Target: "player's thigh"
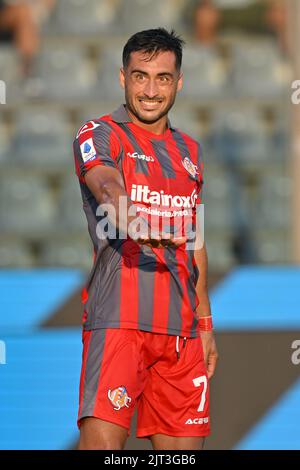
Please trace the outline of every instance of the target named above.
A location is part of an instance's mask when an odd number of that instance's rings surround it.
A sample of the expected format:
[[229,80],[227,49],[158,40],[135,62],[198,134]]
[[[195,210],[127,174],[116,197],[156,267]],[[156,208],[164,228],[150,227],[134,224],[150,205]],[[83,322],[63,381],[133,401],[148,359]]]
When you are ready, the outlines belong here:
[[163,434],[155,434],[150,437],[153,449],[156,450],[202,450],[204,445],[205,437],[176,437],[170,436]]
[[[100,329],[96,330],[83,332],[83,356],[80,383],[80,395],[78,417],[78,428],[84,423],[84,430],[81,434],[81,444],[85,446],[90,445],[88,439],[92,439],[92,445],[111,446],[115,448],[120,446],[119,441],[111,443],[114,435],[126,436],[125,431],[129,433],[131,420],[134,412],[135,404],[143,389],[147,374],[142,366],[141,355],[141,346],[138,332],[134,330],[112,329]],[[104,444],[100,439],[101,435],[105,435]]]
[[105,421],[97,418],[90,417],[82,419],[80,429],[80,433],[79,450],[122,450],[125,445],[128,433],[127,429],[116,424]]
[[[208,436],[210,432],[209,401],[209,387],[206,367],[203,354],[203,350],[200,338],[189,338],[186,342],[180,338],[179,344],[180,354],[177,356],[176,337],[170,337],[163,357],[149,369],[149,378],[138,405],[138,414],[137,437],[148,437],[156,435],[163,435],[172,438],[183,438],[179,441],[165,438],[167,445],[179,443],[187,446],[191,445],[201,447],[201,438]],[[155,445],[158,439],[155,438]],[[187,440],[184,438],[193,438]]]

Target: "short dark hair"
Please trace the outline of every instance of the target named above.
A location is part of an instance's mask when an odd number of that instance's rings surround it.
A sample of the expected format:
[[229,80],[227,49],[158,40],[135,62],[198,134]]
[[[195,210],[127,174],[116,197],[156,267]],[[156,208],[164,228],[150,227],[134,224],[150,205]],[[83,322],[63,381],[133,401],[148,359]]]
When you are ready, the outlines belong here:
[[182,49],[185,41],[172,30],[169,32],[164,28],[159,28],[146,30],[138,32],[131,36],[125,45],[123,51],[122,59],[124,69],[128,66],[130,59],[130,53],[138,51],[142,51],[152,56],[161,51],[170,51],[174,52],[176,59],[176,69],[180,70],[182,62]]

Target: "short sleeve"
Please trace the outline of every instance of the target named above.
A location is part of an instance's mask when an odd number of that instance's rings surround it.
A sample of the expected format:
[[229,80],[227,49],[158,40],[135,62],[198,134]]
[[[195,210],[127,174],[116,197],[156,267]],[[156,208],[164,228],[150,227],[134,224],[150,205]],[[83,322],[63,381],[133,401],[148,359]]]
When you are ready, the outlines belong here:
[[76,174],[80,177],[84,177],[88,170],[97,165],[103,165],[113,167],[118,169],[118,161],[120,157],[121,147],[119,140],[115,132],[111,127],[108,122],[102,121],[88,121],[85,125],[80,128],[77,134],[73,144]]

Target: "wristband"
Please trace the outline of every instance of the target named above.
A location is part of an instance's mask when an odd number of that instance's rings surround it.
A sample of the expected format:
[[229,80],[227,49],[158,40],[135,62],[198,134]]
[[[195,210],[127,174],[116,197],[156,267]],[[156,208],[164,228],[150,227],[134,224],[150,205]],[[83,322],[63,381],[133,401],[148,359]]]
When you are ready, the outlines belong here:
[[211,316],[200,317],[199,320],[199,327],[200,331],[212,331],[213,327],[212,316],[210,315]]

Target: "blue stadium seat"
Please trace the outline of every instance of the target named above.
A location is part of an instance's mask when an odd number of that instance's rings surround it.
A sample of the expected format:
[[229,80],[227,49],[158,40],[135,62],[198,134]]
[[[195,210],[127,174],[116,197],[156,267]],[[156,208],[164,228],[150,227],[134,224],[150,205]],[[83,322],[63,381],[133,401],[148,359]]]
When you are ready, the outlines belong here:
[[262,98],[271,98],[282,95],[288,89],[291,78],[291,72],[289,67],[280,56],[276,44],[269,42],[255,41],[246,43],[240,41],[232,46],[232,78],[231,82],[233,95]]
[[73,329],[53,330],[20,335],[6,335],[0,337],[6,346],[6,364],[1,364],[0,383],[0,448],[7,450],[57,450],[70,449],[76,444],[79,434],[76,424],[78,405],[78,397],[81,355],[81,332],[79,328]]
[[37,106],[24,106],[18,112],[16,116],[14,137],[12,145],[14,158],[19,164],[30,165],[45,167],[54,167],[61,168],[63,165],[72,163],[72,140],[69,123],[65,114],[61,111],[51,108],[45,106],[41,107]]
[[87,34],[111,33],[112,31],[117,29],[117,25],[116,21],[120,5],[120,0],[65,0],[58,3],[55,18],[55,26],[64,33]]
[[10,172],[0,178],[0,227],[3,232],[15,232],[18,234],[23,234],[30,233],[34,235],[42,234],[48,229],[53,229],[53,224],[56,208],[54,198],[46,179],[41,175],[35,175],[31,172],[30,174],[19,171],[15,172]]
[[212,47],[205,47],[198,44],[190,44],[184,49],[182,69],[183,68],[184,83],[180,94],[194,99],[209,98],[216,99],[221,96],[224,91],[226,84],[227,76],[224,63],[217,50]]

